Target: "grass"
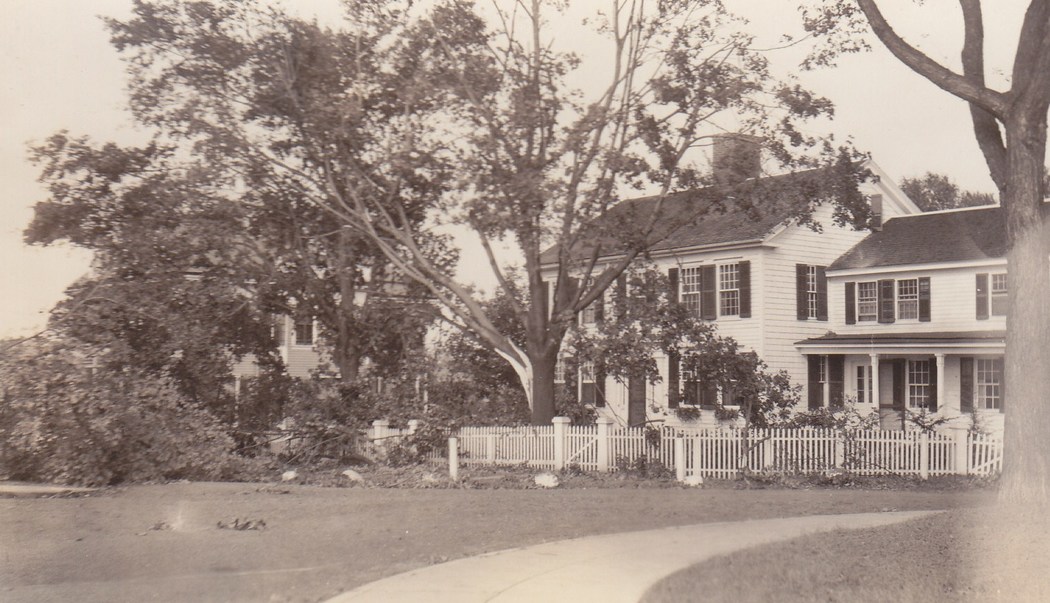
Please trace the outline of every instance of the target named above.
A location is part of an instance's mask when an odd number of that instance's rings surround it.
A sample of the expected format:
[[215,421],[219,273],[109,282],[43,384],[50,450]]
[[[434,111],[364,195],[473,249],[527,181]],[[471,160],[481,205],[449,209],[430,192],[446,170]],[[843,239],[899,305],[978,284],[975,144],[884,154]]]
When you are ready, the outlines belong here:
[[899,603],[938,601],[1050,601],[1050,578],[1046,571],[1050,548],[1045,541],[1046,529],[1032,529],[1031,521],[1010,521],[991,515],[988,508],[956,510],[884,528],[824,533],[727,555],[676,573],[655,585],[645,594],[644,603],[657,603],[696,600],[698,593],[703,593],[703,600],[713,602],[774,601],[790,603],[816,601],[892,601]]
[[[588,488],[545,490],[469,489],[384,489],[185,483],[125,488],[87,497],[0,500],[0,600],[25,601],[75,600],[80,601],[150,600],[155,601],[317,601],[385,576],[458,557],[572,537],[707,522],[831,513],[970,507],[990,502],[993,492],[960,490],[764,489],[757,490],[656,488]],[[258,526],[261,519],[266,529],[220,529],[217,524]]]

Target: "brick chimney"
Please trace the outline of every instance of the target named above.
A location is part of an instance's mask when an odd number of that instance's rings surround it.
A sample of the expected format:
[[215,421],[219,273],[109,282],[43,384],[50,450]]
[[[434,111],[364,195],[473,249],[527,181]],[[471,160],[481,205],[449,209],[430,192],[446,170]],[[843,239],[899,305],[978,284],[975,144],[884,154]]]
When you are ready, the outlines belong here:
[[716,183],[722,185],[734,185],[751,178],[757,178],[761,171],[761,151],[760,138],[755,136],[733,133],[713,135],[713,151],[712,164],[713,176]]

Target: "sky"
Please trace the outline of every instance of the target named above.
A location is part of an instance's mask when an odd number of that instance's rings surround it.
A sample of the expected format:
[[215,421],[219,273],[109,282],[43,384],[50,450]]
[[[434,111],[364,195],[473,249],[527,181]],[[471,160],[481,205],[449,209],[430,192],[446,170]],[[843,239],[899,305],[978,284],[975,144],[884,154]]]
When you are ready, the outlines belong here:
[[[62,296],[64,289],[86,272],[91,257],[87,252],[62,245],[25,246],[21,234],[31,220],[33,205],[47,196],[37,179],[40,170],[28,160],[27,146],[61,130],[103,141],[131,144],[144,140],[147,134],[135,128],[125,111],[125,71],[99,16],[125,18],[130,15],[131,0],[0,0],[0,156],[0,338],[26,336],[44,328],[49,310]],[[858,148],[867,152],[895,180],[932,171],[946,174],[966,189],[995,192],[973,137],[966,105],[911,72],[874,41],[872,52],[845,57],[837,68],[797,74],[798,51],[785,51],[773,59],[780,74],[796,73],[803,84],[834,101],[837,115],[830,127],[839,141],[849,136]],[[956,1],[927,0],[921,7],[896,0],[884,2],[890,22],[909,40],[949,67],[956,68],[962,28]],[[1008,71],[1025,2],[1021,0],[996,0],[993,10],[986,10],[986,41],[990,82],[1006,88],[1002,73]],[[782,33],[799,22],[794,2],[784,0],[738,0],[726,3],[744,12],[762,41],[773,47]],[[328,21],[339,15],[339,0],[297,0],[287,2],[298,12]],[[574,37],[578,24],[567,17],[559,25],[562,37]],[[482,274],[487,268],[465,265],[460,274]]]

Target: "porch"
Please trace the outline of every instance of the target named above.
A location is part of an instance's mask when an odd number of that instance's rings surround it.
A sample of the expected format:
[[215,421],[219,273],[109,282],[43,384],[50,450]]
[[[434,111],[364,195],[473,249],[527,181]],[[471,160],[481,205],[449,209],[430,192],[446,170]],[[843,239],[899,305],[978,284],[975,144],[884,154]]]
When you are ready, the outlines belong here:
[[984,431],[1001,433],[1006,400],[1003,373],[1005,331],[966,333],[928,333],[849,335],[831,334],[798,342],[796,346],[808,359],[807,397],[809,409],[842,405],[848,400],[863,412],[878,413],[881,427],[885,429],[907,429],[909,422],[926,421],[939,427],[970,429],[975,422]]

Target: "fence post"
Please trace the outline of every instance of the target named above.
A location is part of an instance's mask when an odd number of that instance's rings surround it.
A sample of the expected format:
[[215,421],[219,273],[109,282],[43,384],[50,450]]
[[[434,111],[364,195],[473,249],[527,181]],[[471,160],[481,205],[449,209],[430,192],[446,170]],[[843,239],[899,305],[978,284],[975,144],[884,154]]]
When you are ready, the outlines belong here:
[[835,449],[834,454],[834,467],[837,469],[845,469],[845,453],[846,439],[844,431],[836,430],[834,432],[835,437],[834,442]]
[[611,427],[614,421],[610,418],[605,416],[596,418],[597,436],[596,446],[597,452],[597,471],[602,472],[607,472],[610,468],[610,447]]
[[954,429],[954,470],[957,475],[968,475],[970,471],[970,458],[968,442],[969,436],[968,431],[961,429]]
[[383,440],[389,435],[388,433],[390,422],[389,420],[381,420],[373,420],[373,443]]
[[454,437],[450,437],[448,443],[449,465],[449,473],[452,481],[458,481],[459,462],[458,447],[458,438]]
[[554,417],[552,420],[554,435],[554,469],[559,470],[564,469],[566,458],[567,438],[568,426],[571,422],[571,419],[567,417]]
[[919,464],[920,478],[924,480],[929,478],[930,461],[929,446],[929,435],[924,431],[919,434]]
[[677,481],[682,482],[685,480],[686,476],[685,439],[683,435],[674,438],[674,448],[676,477]]
[[407,422],[408,430],[408,435],[414,435],[417,431],[420,425],[421,425],[421,421],[416,419],[412,419]]
[[766,470],[773,469],[775,464],[773,440],[773,429],[765,429],[765,438],[763,442],[762,454],[763,460],[761,469]]

